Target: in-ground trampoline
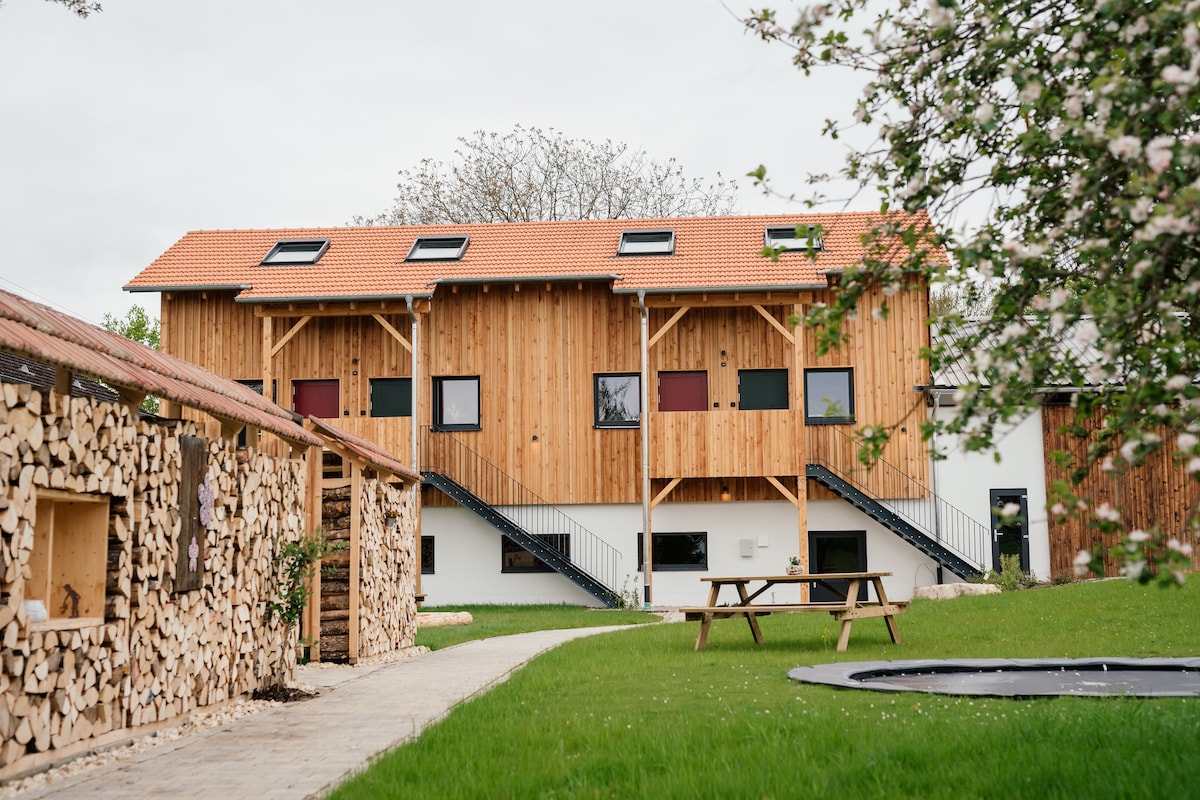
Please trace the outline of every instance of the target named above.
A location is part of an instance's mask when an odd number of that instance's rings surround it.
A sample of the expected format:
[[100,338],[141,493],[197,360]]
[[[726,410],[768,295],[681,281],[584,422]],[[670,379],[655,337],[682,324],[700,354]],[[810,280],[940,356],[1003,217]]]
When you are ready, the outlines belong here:
[[1089,659],[977,659],[886,661],[829,664],[795,668],[789,671],[789,677],[799,682],[886,692],[920,692],[949,695],[1024,698],[1067,695],[1072,696],[1179,697],[1200,696],[1200,658],[1093,658]]

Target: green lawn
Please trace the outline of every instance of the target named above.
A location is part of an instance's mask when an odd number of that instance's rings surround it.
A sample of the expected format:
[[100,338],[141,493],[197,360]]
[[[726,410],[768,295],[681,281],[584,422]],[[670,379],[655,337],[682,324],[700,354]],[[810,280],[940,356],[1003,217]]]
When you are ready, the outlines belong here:
[[418,797],[439,798],[1001,798],[1148,798],[1197,796],[1196,760],[1200,752],[1200,699],[1061,698],[1034,700],[989,700],[843,690],[796,684],[785,677],[792,666],[838,661],[948,657],[1200,656],[1200,581],[1193,577],[1182,590],[1162,590],[1111,581],[943,601],[918,601],[898,620],[903,644],[891,645],[881,619],[856,621],[848,653],[835,653],[837,627],[826,614],[778,615],[762,619],[765,645],[755,646],[743,620],[715,622],[706,651],[692,651],[698,623],[651,625],[570,642],[536,659],[505,683],[455,711],[412,743],[386,756],[334,794],[336,798]]
[[469,605],[438,607],[422,607],[420,611],[435,612],[464,611],[472,614],[473,622],[469,625],[451,625],[419,629],[415,643],[436,650],[466,641],[538,630],[561,629],[658,622],[659,616],[641,611],[591,609],[574,606],[546,604],[521,606]]

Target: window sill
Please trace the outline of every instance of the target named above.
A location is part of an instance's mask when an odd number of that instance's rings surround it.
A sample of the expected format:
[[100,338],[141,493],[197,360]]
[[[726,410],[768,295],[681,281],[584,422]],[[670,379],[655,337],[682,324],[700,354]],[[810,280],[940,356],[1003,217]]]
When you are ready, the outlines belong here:
[[851,418],[805,418],[805,425],[851,425],[855,424],[855,419]]
[[605,424],[593,425],[593,429],[598,430],[637,430],[640,428],[640,424],[636,423],[624,424]]
[[436,425],[431,428],[435,432],[448,432],[481,431],[482,427],[479,425]]
[[102,626],[105,622],[103,617],[80,617],[78,618],[52,618],[41,622],[31,623],[28,629],[32,632],[75,630],[92,627]]

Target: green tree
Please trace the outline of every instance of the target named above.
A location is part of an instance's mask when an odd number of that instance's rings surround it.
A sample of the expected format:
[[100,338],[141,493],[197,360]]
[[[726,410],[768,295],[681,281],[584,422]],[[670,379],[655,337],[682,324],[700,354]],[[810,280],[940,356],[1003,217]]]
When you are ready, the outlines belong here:
[[[160,323],[158,319],[149,315],[147,311],[138,305],[133,305],[127,312],[123,319],[108,313],[104,314],[102,325],[107,330],[156,350],[160,349]],[[159,399],[148,395],[141,405],[142,409],[151,413],[157,413],[159,406]]]
[[[1120,470],[1165,446],[1192,476],[1200,477],[1200,210],[1200,4],[1184,0],[1041,3],[1028,0],[907,0],[840,0],[811,5],[785,25],[771,9],[755,12],[746,24],[763,38],[794,48],[794,62],[806,75],[823,66],[849,67],[865,75],[865,87],[855,106],[823,128],[830,137],[865,128],[867,145],[851,148],[838,177],[880,196],[882,209],[927,210],[932,221],[882,223],[874,255],[843,275],[837,302],[805,315],[823,348],[839,344],[838,324],[872,285],[898,288],[920,279],[952,286],[983,278],[1001,285],[990,317],[978,326],[954,326],[961,314],[952,309],[934,323],[957,332],[930,353],[933,368],[966,352],[990,388],[966,386],[960,415],[947,426],[973,449],[990,448],[999,423],[1012,420],[1035,404],[1041,386],[1076,386],[1079,414],[1101,413],[1106,423],[1090,452],[1090,463]],[[1126,573],[1143,580],[1182,580],[1197,522],[1187,531],[1131,531]],[[1098,528],[1121,529],[1118,510],[1086,506]],[[880,429],[866,437],[878,450],[888,433]],[[987,353],[976,347],[985,338],[997,342]],[[1165,442],[1154,430],[1160,425],[1172,432]],[[751,174],[765,182],[764,167]],[[898,252],[883,249],[902,241]]]
[[[102,8],[100,3],[87,0],[47,0],[47,2],[54,2],[64,6],[82,18],[87,18],[90,14],[102,12]],[[4,4],[0,2],[0,8]]]
[[373,217],[355,216],[353,225],[383,225],[494,222],[718,215],[731,213],[737,183],[724,181],[719,174],[712,183],[686,178],[674,158],[661,163],[623,143],[607,140],[601,143],[566,137],[559,131],[517,126],[510,134],[478,131],[471,137],[460,137],[455,160],[449,164],[429,159],[399,173],[398,194],[391,209]]

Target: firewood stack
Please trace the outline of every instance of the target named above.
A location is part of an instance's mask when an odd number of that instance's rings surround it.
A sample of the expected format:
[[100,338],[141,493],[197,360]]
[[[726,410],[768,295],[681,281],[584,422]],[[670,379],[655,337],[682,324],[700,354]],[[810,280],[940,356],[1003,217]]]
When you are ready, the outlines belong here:
[[[290,679],[294,665],[295,632],[274,618],[268,607],[277,586],[276,558],[283,540],[301,536],[305,475],[302,462],[237,451],[229,440],[208,439],[206,475],[215,497],[196,557],[204,564],[200,589],[174,592],[181,492],[197,492],[197,486],[181,486],[181,437],[199,435],[196,422],[143,422],[129,406],[86,398],[67,398],[19,384],[2,384],[0,391],[0,476],[8,485],[0,497],[0,778],[67,753],[94,746],[105,733],[162,721]],[[107,508],[108,521],[84,550],[108,549],[99,560],[95,608],[71,618],[69,597],[45,597],[50,619],[33,623],[25,606],[46,547],[35,547],[39,496],[62,499],[64,507]]]

